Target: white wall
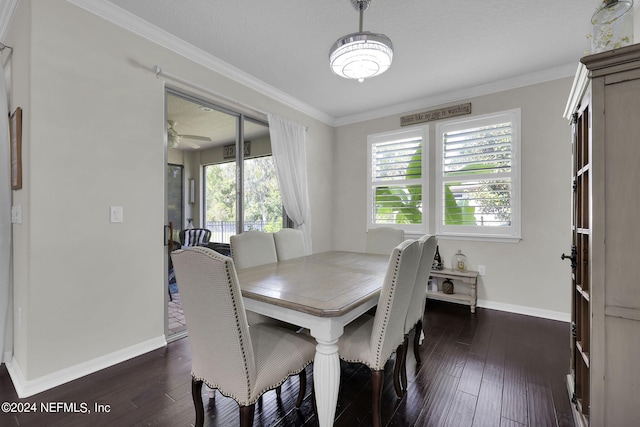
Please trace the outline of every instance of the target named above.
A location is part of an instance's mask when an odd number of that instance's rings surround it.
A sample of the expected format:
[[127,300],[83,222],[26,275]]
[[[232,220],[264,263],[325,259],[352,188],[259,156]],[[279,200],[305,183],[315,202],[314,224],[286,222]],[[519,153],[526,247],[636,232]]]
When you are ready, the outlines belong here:
[[[331,215],[331,185],[327,183],[332,159],[332,128],[74,6],[63,0],[22,0],[4,42],[14,47],[10,65],[14,78],[10,105],[24,107],[24,189],[13,192],[14,202],[23,206],[23,223],[15,226],[15,352],[11,373],[26,393],[43,389],[163,344],[165,301],[163,228],[164,224],[165,130],[164,106],[165,82],[149,70],[156,64],[177,75],[265,111],[272,112],[308,126],[307,141],[311,203],[315,227],[313,233],[315,252],[332,248],[329,230]],[[124,207],[124,223],[109,223],[109,206]]]
[[[13,112],[17,106],[23,107],[22,150],[22,164],[23,190],[12,192],[12,203],[17,206],[23,206],[25,216],[29,211],[28,201],[30,197],[30,192],[28,184],[30,173],[30,145],[24,142],[31,140],[31,131],[29,125],[32,116],[26,113],[31,110],[31,100],[29,83],[31,74],[22,70],[29,70],[31,63],[31,30],[29,17],[30,9],[28,4],[17,9],[13,20],[22,23],[14,27],[9,35],[8,34],[4,42],[8,45],[13,47],[9,55],[2,53],[3,67],[5,72],[10,111]],[[12,248],[14,281],[19,280],[23,281],[28,280],[29,272],[28,258],[29,250],[26,240],[28,236],[28,231],[25,227],[12,226]],[[13,287],[13,301],[19,300],[23,302],[23,309],[29,309],[26,305],[28,294],[27,287]],[[13,347],[14,354],[25,354],[27,347],[25,340],[14,340]],[[14,317],[14,330],[19,327],[17,320],[19,314],[16,307],[13,311]],[[21,322],[23,328],[27,328],[30,320],[26,317],[22,317]],[[19,50],[21,54],[15,54]]]
[[[486,275],[480,278],[478,297],[481,306],[496,308],[566,320],[570,311],[570,270],[568,262],[560,259],[561,252],[568,253],[571,245],[570,226],[570,207],[571,139],[570,126],[562,116],[573,78],[559,80],[460,101],[453,104],[472,102],[472,114],[478,115],[521,107],[522,134],[522,241],[518,243],[503,243],[439,239],[440,252],[446,265],[450,266],[451,257],[459,248],[467,255],[471,270],[479,265],[486,265]],[[420,110],[341,127],[337,129],[335,156],[335,209],[334,236],[335,248],[355,251],[364,249],[366,226],[366,145],[367,135],[400,129],[400,116],[441,107],[430,106]],[[435,171],[435,122],[430,122],[430,171]],[[430,189],[430,233],[434,232],[434,187],[432,182]]]

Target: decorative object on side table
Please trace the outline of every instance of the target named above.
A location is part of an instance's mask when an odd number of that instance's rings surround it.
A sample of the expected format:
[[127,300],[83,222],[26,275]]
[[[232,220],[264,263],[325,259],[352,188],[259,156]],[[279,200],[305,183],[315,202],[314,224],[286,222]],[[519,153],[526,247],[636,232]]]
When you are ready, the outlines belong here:
[[454,270],[462,272],[466,272],[467,270],[467,257],[460,251],[462,250],[458,250],[456,254],[452,257],[452,270]]
[[437,245],[432,266],[432,270],[441,270],[443,269],[443,265],[441,257],[439,253],[439,248]]
[[454,286],[453,282],[449,279],[445,279],[442,284],[442,292],[445,294],[453,294],[454,292]]
[[593,54],[605,51],[616,49],[633,44],[633,35],[634,31],[633,18],[633,0],[603,0],[601,4],[592,17],[591,52]]

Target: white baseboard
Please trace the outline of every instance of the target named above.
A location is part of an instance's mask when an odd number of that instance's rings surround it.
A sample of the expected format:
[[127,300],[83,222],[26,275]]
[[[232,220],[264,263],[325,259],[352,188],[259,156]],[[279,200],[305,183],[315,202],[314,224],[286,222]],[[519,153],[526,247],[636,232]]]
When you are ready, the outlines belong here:
[[17,393],[20,398],[29,397],[55,387],[133,358],[157,349],[166,346],[165,336],[164,335],[146,341],[71,367],[31,380],[26,380],[17,362],[14,357],[6,366]]
[[535,308],[531,307],[508,304],[483,300],[478,300],[477,306],[484,308],[514,313],[560,321],[567,322],[571,322],[570,313],[559,312]]

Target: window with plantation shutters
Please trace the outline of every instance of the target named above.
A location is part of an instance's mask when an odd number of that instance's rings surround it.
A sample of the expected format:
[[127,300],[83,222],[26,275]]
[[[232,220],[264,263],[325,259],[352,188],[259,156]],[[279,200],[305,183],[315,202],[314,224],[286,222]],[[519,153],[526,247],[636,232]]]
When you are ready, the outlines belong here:
[[520,135],[520,110],[511,110],[506,112],[458,120],[454,120],[436,125],[437,144],[436,199],[436,221],[438,234],[456,236],[475,236],[520,239],[520,162],[519,157]]
[[368,175],[369,179],[368,198],[368,227],[385,226],[403,229],[407,231],[424,232],[427,224],[428,200],[427,172],[428,144],[428,126],[420,126],[412,129],[368,136]]

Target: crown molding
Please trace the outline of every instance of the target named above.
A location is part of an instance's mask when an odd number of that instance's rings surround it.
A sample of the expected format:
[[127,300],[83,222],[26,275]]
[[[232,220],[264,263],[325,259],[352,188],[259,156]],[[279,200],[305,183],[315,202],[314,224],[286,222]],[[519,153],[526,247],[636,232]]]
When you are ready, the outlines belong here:
[[8,31],[10,24],[18,4],[20,0],[5,0],[0,7],[0,41],[4,40]]
[[567,77],[571,77],[575,75],[576,64],[573,63],[524,75],[498,81],[482,85],[436,95],[371,111],[343,117],[335,120],[334,125],[336,127],[380,118],[392,115],[405,113],[416,110],[423,109],[480,96],[491,94]]
[[334,126],[335,118],[321,111],[235,67],[167,32],[107,1],[101,0],[68,0],[66,1],[77,6],[137,35],[153,42],[224,76],[248,87],[285,105],[303,113],[328,125]]
[[567,120],[571,120],[574,113],[577,109],[583,96],[586,91],[589,81],[589,73],[586,67],[583,63],[579,63],[577,68],[572,86],[570,91],[569,96],[563,115]]

